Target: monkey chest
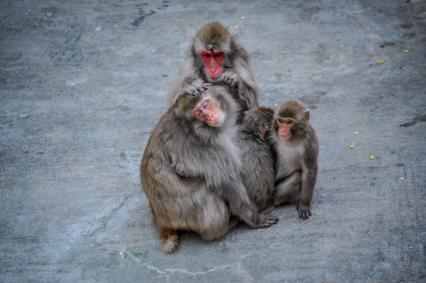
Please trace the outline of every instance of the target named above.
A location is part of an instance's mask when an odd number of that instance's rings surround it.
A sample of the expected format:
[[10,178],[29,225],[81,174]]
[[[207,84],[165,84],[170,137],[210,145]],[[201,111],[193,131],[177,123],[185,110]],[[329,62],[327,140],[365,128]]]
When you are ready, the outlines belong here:
[[296,171],[301,170],[302,166],[303,156],[304,156],[303,151],[303,146],[299,145],[287,145],[283,144],[278,148],[277,161],[277,174],[286,176],[290,175]]

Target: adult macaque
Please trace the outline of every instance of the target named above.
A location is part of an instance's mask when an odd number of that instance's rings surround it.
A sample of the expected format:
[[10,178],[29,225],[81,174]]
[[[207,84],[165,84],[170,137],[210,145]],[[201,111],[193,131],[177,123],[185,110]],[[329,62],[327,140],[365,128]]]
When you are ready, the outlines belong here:
[[167,253],[173,252],[177,248],[179,239],[177,231],[182,230],[194,231],[207,240],[219,238],[238,222],[237,218],[230,219],[233,214],[254,228],[268,227],[279,220],[267,214],[259,213],[255,205],[251,202],[244,185],[241,180],[241,162],[234,138],[236,107],[235,103],[223,87],[211,87],[204,95],[194,96],[186,93],[178,96],[176,101],[163,116],[153,131],[145,151],[141,166],[141,173],[143,188],[148,198],[156,226],[163,239],[163,251]]
[[250,198],[256,205],[259,212],[272,207],[272,198],[274,190],[275,177],[274,164],[274,157],[270,142],[270,129],[272,125],[274,110],[266,107],[258,107],[245,112],[243,116],[242,122],[239,128],[238,137],[239,145],[241,153],[241,157],[243,166],[242,171],[242,176],[243,182],[247,189]]
[[316,134],[309,122],[310,114],[310,110],[306,108],[304,104],[299,101],[288,101],[280,106],[274,113],[273,127],[274,129],[272,135],[276,157],[276,178],[275,183],[276,189],[274,197],[274,204],[277,205],[284,203],[289,203],[296,202],[299,213],[299,217],[305,220],[311,216],[310,205],[317,176],[318,167],[317,163],[319,146]]
[[171,93],[171,98],[173,102],[181,92],[187,92],[194,95],[198,95],[206,90],[209,85],[226,84],[230,86],[233,98],[237,101],[240,106],[240,111],[244,111],[258,106],[258,88],[257,84],[254,80],[248,54],[241,46],[237,44],[230,32],[221,23],[215,22],[206,25],[198,31],[193,41],[189,56],[181,71],[181,77]]

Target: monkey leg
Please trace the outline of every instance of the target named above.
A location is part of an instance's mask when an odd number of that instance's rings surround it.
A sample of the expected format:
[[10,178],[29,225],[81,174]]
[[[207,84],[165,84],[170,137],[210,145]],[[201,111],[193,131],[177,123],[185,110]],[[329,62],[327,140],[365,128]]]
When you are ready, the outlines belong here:
[[226,204],[220,197],[215,194],[210,193],[206,193],[200,206],[193,219],[188,223],[191,230],[197,233],[205,240],[211,240],[216,239],[221,237],[238,223],[238,219],[234,217],[231,217],[231,213],[228,208]]
[[174,252],[177,248],[179,244],[179,236],[175,230],[165,228],[161,228],[160,231],[161,236],[163,240],[162,247],[163,251],[166,253],[170,253]]
[[299,172],[295,172],[284,180],[284,181],[276,186],[275,191],[273,198],[274,205],[277,206],[281,204],[293,202],[293,201],[297,200],[299,193],[300,195],[301,185],[301,173]]
[[208,241],[216,239],[221,237],[226,234],[226,233],[237,225],[240,221],[239,219],[235,217],[231,217],[228,222],[227,225],[221,225],[218,227],[210,227],[210,229],[207,229],[201,232],[200,235],[203,239]]

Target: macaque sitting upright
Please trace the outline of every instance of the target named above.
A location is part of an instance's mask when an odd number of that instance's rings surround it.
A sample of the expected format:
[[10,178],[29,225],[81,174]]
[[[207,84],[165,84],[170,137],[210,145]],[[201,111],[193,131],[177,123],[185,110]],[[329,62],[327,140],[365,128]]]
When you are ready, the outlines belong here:
[[272,139],[276,156],[276,161],[275,166],[276,172],[275,185],[274,204],[277,205],[285,203],[296,203],[300,218],[307,219],[311,216],[310,205],[317,177],[318,165],[317,163],[319,148],[318,140],[315,132],[309,122],[310,112],[302,102],[298,101],[288,101],[280,106],[274,113]]
[[224,84],[229,86],[233,97],[239,105],[240,111],[241,112],[258,106],[258,86],[254,79],[252,70],[247,52],[241,46],[237,44],[230,32],[221,24],[217,22],[213,22],[200,29],[193,40],[189,56],[181,70],[181,76],[178,83],[170,93],[172,103],[181,92],[187,92],[193,95],[198,95],[202,93],[211,85],[217,85]]
[[241,161],[235,139],[236,104],[224,87],[212,86],[203,95],[195,96],[185,93],[178,96],[176,101],[162,117],[153,131],[146,147],[141,166],[141,173],[143,188],[149,201],[155,224],[163,240],[163,251],[169,254],[178,248],[179,238],[178,231],[193,231],[199,234],[203,239],[210,240],[221,237],[241,220],[254,228],[263,228],[274,224],[279,220],[271,215],[260,213],[255,205],[250,199],[241,178]]

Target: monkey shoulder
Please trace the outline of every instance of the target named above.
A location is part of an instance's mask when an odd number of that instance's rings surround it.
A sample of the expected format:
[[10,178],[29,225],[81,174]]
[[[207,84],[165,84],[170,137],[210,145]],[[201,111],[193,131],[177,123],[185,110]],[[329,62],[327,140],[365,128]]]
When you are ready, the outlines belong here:
[[305,158],[308,159],[317,159],[319,150],[319,143],[315,130],[310,126],[308,132],[307,130],[306,136],[304,140],[306,155],[305,153]]

